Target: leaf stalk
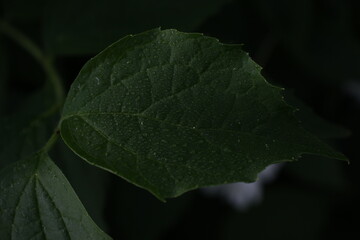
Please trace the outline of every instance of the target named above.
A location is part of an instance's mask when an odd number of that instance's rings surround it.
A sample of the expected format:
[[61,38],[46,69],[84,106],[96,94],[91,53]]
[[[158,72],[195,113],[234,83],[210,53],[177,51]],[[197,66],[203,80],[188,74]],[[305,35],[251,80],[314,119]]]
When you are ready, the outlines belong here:
[[61,79],[55,67],[54,66],[53,61],[49,56],[45,55],[39,47],[29,38],[12,26],[6,22],[0,19],[0,32],[7,36],[11,39],[16,42],[28,52],[42,67],[48,79],[51,83],[53,85],[53,89],[55,94],[56,100],[57,105],[62,106],[65,98],[65,94]]

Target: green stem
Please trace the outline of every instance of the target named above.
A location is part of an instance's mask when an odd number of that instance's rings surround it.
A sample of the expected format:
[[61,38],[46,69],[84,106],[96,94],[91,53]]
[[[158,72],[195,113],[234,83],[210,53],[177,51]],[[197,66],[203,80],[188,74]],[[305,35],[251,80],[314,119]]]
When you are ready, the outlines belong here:
[[40,151],[46,153],[48,153],[53,146],[55,144],[59,137],[60,133],[59,129],[57,127],[47,142],[44,146]]
[[[56,104],[50,109],[39,117],[45,116],[62,107],[65,97],[65,93],[63,88],[62,81],[55,67],[51,58],[45,55],[39,47],[35,44],[29,38],[13,27],[4,21],[0,20],[0,32],[7,36],[16,42],[22,47],[31,55],[32,55],[37,62],[41,65],[48,79],[52,84],[56,99]],[[46,153],[49,152],[58,139],[60,134],[59,128],[57,127],[52,135],[41,151]]]
[[42,67],[53,87],[55,94],[57,105],[62,106],[65,96],[65,95],[61,79],[55,68],[52,60],[42,52],[40,48],[33,43],[29,38],[4,21],[0,19],[0,31],[16,42],[26,50],[35,58]]

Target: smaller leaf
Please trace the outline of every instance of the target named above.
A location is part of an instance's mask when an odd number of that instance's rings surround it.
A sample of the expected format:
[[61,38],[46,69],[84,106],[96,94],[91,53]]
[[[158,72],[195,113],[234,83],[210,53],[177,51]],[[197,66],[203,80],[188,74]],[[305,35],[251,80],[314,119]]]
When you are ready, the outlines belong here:
[[97,240],[110,238],[98,228],[89,216],[67,180],[60,170],[46,154],[36,154],[29,159],[17,162],[7,168],[3,169],[0,173],[0,239],[4,240],[13,239],[57,239],[55,240],[68,239],[77,240],[92,239]]

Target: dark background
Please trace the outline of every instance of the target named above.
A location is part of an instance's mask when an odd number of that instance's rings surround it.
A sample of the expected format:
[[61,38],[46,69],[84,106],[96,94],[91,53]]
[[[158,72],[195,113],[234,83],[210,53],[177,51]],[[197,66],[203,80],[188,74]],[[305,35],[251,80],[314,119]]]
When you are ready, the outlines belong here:
[[[299,118],[303,118],[308,129],[327,141],[349,158],[351,164],[334,160],[305,156],[298,162],[285,165],[274,182],[266,186],[262,203],[242,212],[236,210],[220,197],[209,197],[198,190],[187,193],[164,204],[145,191],[131,185],[119,178],[86,164],[59,143],[51,154],[68,178],[95,222],[115,239],[261,239],[327,239],[331,238],[354,239],[360,237],[359,224],[360,206],[359,185],[360,101],[360,2],[355,0],[191,0],[176,1],[126,0],[121,1],[111,0],[52,0],[0,0],[0,17],[29,37],[49,55],[53,57],[67,90],[85,62],[108,45],[126,35],[157,27],[199,32],[215,37],[226,43],[242,43],[253,59],[263,67],[263,75],[273,84],[285,87],[288,100],[300,108]],[[37,117],[50,106],[55,99],[46,83],[45,76],[40,66],[29,54],[8,38],[0,34],[0,167],[23,157],[36,150],[46,141],[56,123],[57,115],[44,118]]]

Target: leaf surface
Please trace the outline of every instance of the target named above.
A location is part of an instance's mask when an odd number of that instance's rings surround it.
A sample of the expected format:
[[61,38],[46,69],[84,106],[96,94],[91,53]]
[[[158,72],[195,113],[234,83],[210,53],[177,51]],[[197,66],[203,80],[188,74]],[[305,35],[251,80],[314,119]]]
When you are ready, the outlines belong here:
[[148,190],[161,199],[177,196],[185,192],[199,187],[241,181],[249,182],[256,180],[257,174],[268,165],[279,162],[296,160],[302,153],[321,155],[333,158],[346,159],[343,155],[334,151],[304,130],[293,116],[293,109],[283,101],[280,89],[267,83],[260,73],[261,68],[249,58],[239,45],[227,45],[219,43],[216,39],[197,34],[182,33],[175,30],[164,30],[156,29],[133,36],[127,36],[109,47],[86,64],[73,84],[66,101],[61,122],[61,134],[68,146],[80,156],[89,162],[116,174],[139,186]]
[[41,154],[37,154],[29,159],[17,162],[7,168],[3,169],[0,173],[0,238],[5,240],[12,239],[57,239],[55,240],[68,239],[75,240],[92,239],[97,240],[110,238],[98,228],[89,216],[68,182],[57,166],[45,155]]

